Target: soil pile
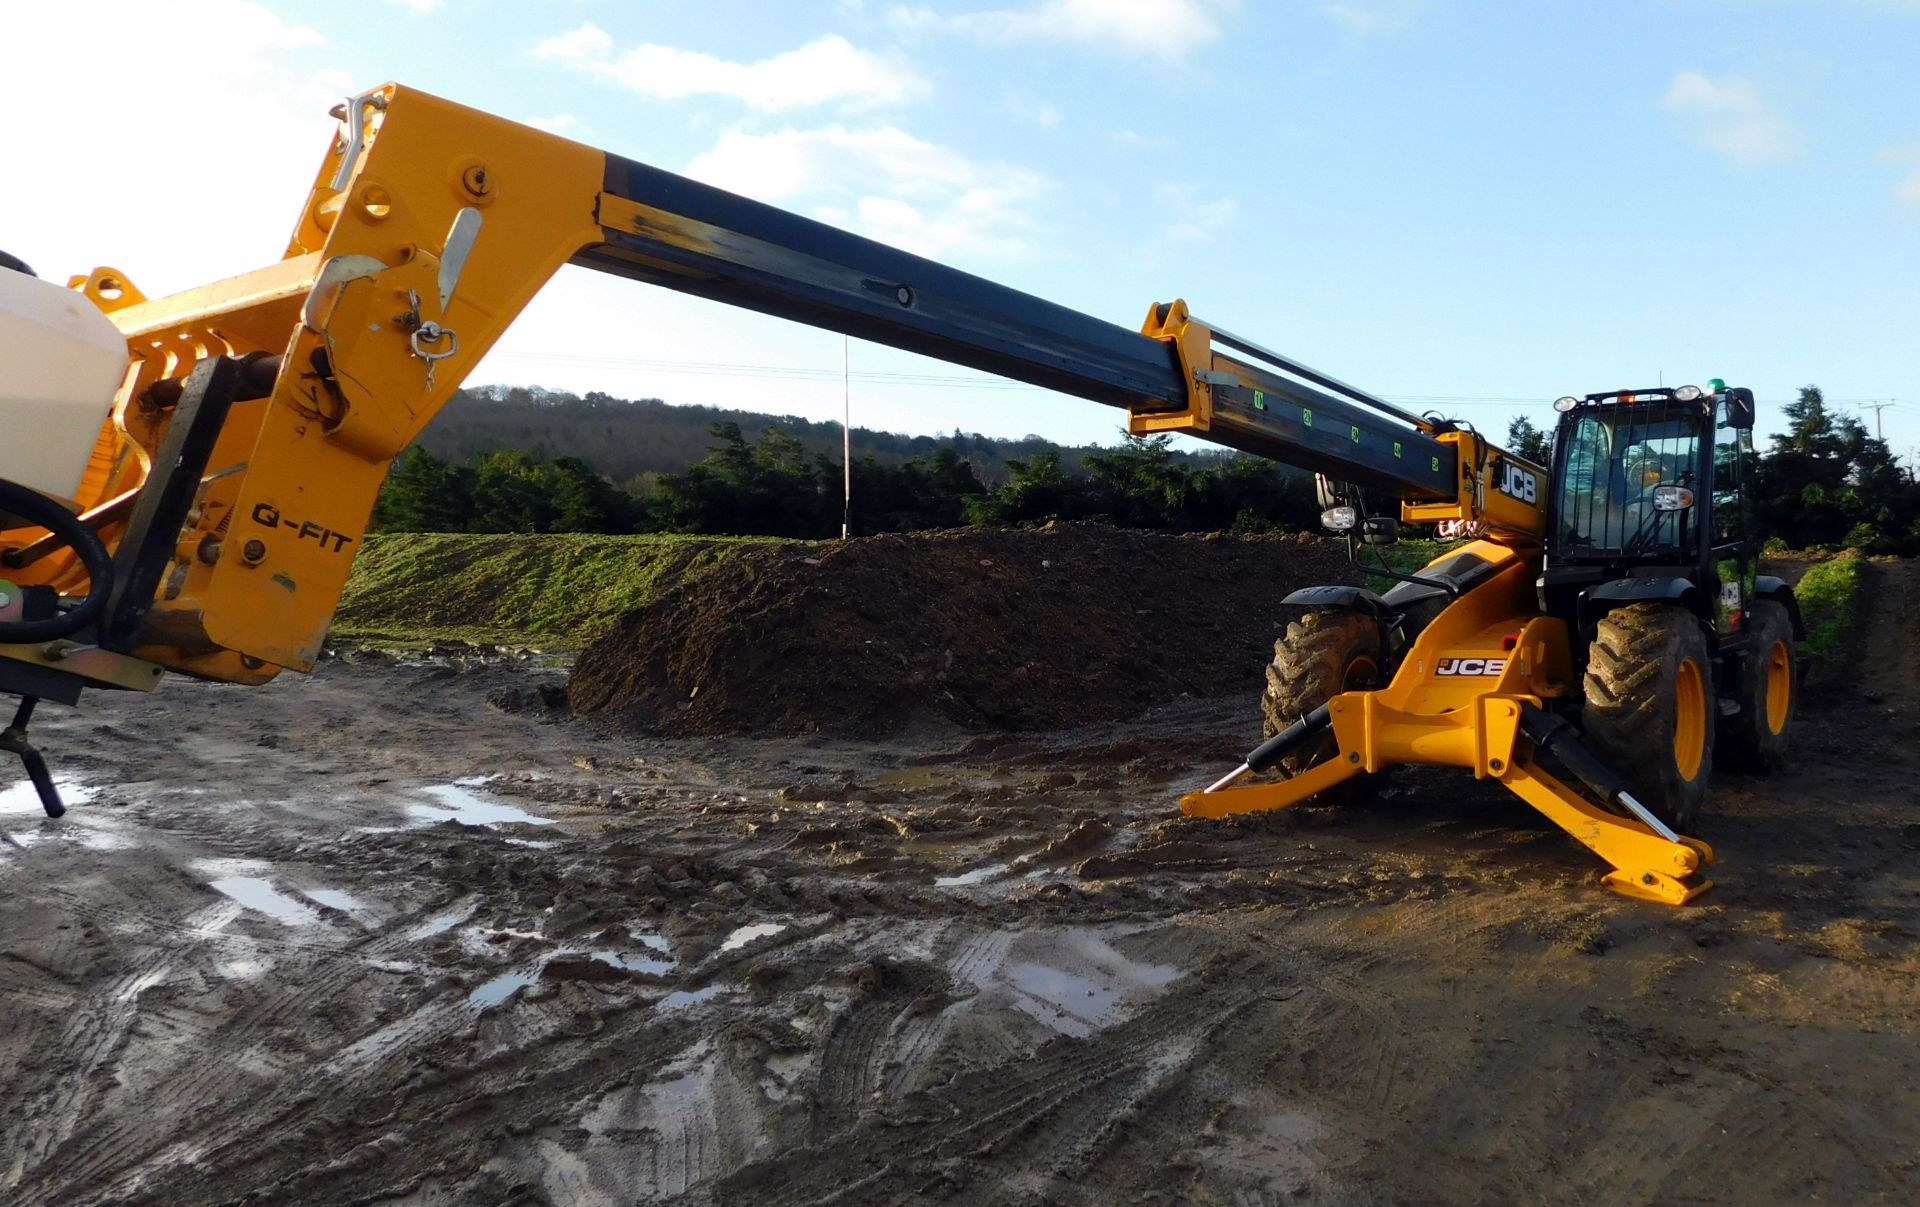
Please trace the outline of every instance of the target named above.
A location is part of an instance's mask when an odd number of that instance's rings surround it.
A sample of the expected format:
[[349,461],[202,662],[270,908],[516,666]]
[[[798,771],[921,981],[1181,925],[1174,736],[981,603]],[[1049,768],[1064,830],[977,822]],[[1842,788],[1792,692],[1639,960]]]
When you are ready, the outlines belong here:
[[971,728],[1037,729],[1124,717],[1180,696],[1247,691],[1250,709],[1284,616],[1279,601],[1296,586],[1357,580],[1341,546],[1313,536],[1182,537],[1087,526],[1054,526],[1041,530],[969,530],[938,534],[874,536],[838,545],[773,545],[744,550],[626,616],[613,633],[581,652],[568,688],[575,713],[604,713],[639,729],[677,733],[822,733],[877,737],[923,722],[948,722]]

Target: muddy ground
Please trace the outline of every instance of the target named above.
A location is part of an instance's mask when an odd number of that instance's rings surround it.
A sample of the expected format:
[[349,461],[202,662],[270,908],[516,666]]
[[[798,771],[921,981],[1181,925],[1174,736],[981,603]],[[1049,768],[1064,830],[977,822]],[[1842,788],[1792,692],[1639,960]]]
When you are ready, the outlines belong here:
[[1251,699],[1187,699],[1135,720],[1011,737],[928,731],[910,739],[634,738],[548,718],[563,672],[536,662],[447,656],[408,665],[342,660],[254,691],[171,682],[150,702],[99,697],[92,712],[46,711],[39,738],[87,802],[49,823],[15,790],[0,803],[0,1193],[5,1203],[694,1203],[1911,1202],[1920,1197],[1920,764],[1914,567],[1876,566],[1859,673],[1828,668],[1785,775],[1719,780],[1704,833],[1721,853],[1711,894],[1678,911],[1605,894],[1592,858],[1516,801],[1452,772],[1401,773],[1373,803],[1223,824],[1179,820],[1172,801],[1225,768],[1258,733]]

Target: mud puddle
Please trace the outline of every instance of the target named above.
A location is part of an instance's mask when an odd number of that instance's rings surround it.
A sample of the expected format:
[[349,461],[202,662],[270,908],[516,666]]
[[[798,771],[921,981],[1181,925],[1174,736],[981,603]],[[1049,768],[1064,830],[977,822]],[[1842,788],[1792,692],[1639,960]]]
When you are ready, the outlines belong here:
[[[19,820],[47,817],[32,781],[22,779],[0,789],[0,826]],[[69,808],[89,803],[96,799],[98,791],[95,787],[75,780],[56,778],[54,782],[61,799]],[[9,767],[6,772],[10,776],[17,772],[17,768]]]
[[99,789],[81,781],[61,778],[54,782],[67,811],[61,819],[48,818],[32,782],[23,780],[0,789],[0,860],[11,850],[24,850],[46,840],[98,851],[124,849],[133,842],[119,821],[91,809],[80,808],[97,802]]
[[321,922],[321,915],[310,906],[279,891],[269,879],[246,876],[222,876],[209,881],[209,886],[247,908],[290,926],[314,926]]
[[1004,862],[982,866],[963,873],[935,878],[934,883],[935,887],[964,887],[978,884],[1008,872],[1012,865]]
[[408,803],[405,808],[408,816],[416,825],[434,825],[451,821],[470,826],[491,827],[520,824],[536,826],[556,825],[556,819],[541,816],[507,803],[478,790],[488,779],[473,779],[425,787],[418,790],[432,799],[433,803]]
[[719,952],[727,952],[739,950],[760,939],[775,936],[789,928],[786,923],[761,923],[739,927],[729,933],[719,946]]

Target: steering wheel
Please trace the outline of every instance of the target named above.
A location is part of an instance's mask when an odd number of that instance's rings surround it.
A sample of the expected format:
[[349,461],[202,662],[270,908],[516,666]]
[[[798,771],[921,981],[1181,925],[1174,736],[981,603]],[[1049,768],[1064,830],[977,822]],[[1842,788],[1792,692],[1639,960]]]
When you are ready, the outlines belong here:
[[88,592],[81,602],[63,613],[40,620],[0,621],[0,644],[23,644],[49,641],[67,637],[94,622],[105,609],[111,593],[113,574],[111,558],[96,532],[52,499],[14,482],[0,479],[0,511],[9,512],[47,529],[77,553],[89,577]]

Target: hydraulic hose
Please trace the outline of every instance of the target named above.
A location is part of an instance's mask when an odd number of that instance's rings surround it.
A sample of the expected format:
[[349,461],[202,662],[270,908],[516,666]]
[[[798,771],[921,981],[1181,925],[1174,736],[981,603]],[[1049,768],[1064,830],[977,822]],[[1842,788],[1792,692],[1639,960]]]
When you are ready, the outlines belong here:
[[8,512],[46,528],[76,551],[89,577],[88,593],[78,605],[63,613],[40,620],[0,621],[0,644],[22,644],[57,640],[71,635],[95,621],[108,605],[114,573],[109,553],[95,531],[56,502],[33,490],[0,478],[0,512]]

